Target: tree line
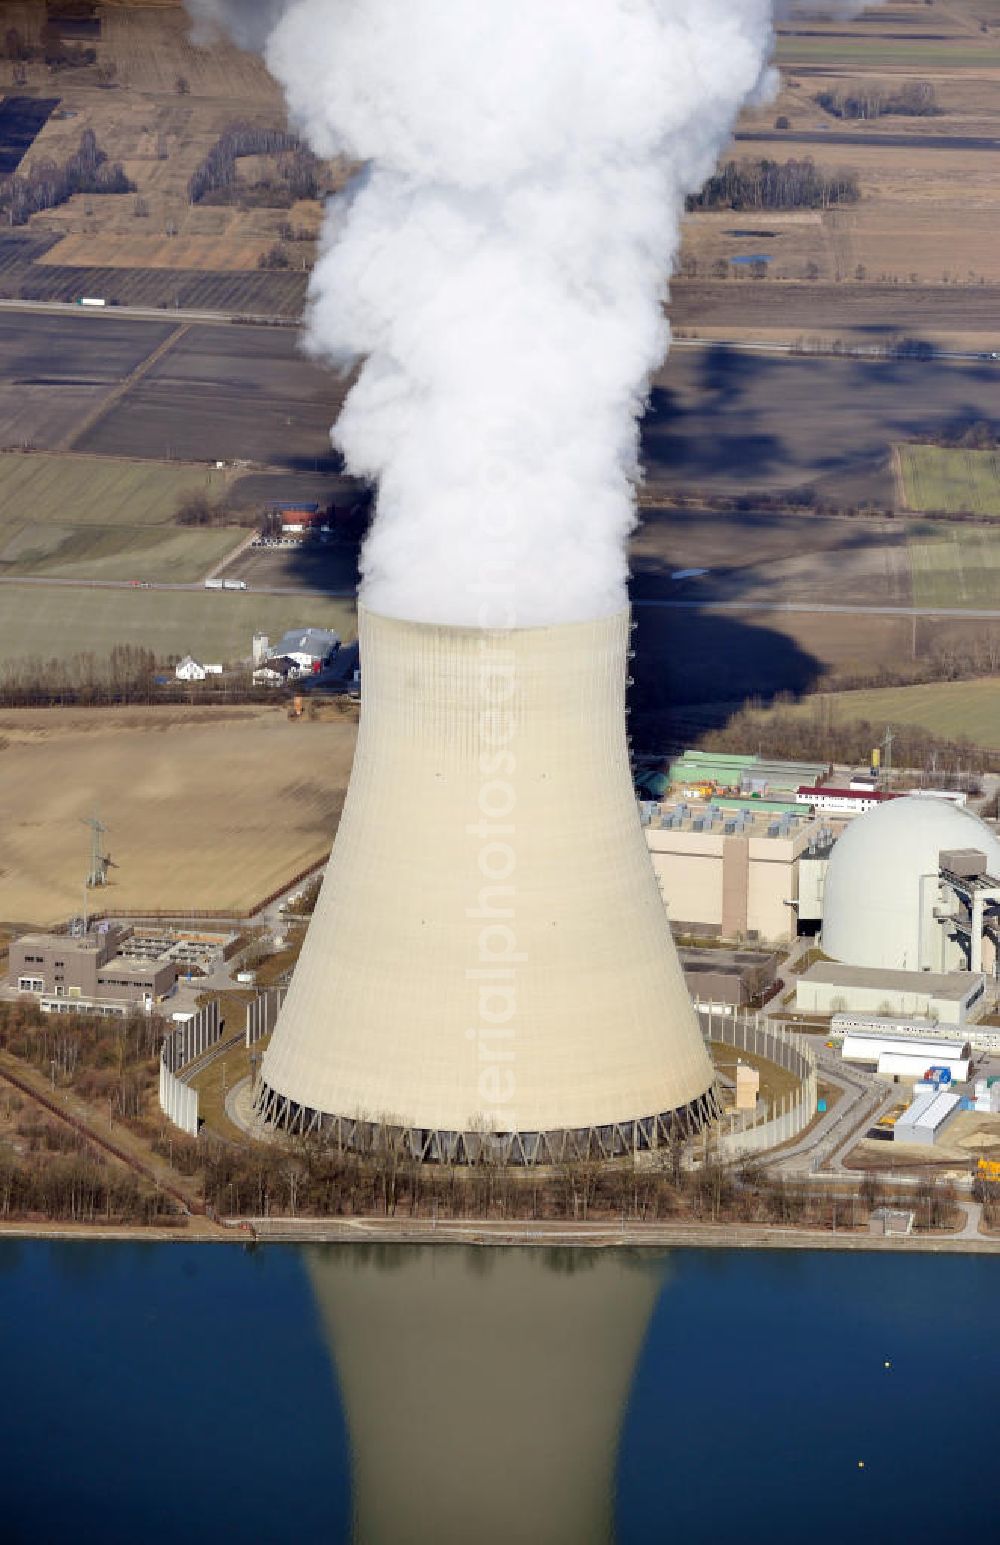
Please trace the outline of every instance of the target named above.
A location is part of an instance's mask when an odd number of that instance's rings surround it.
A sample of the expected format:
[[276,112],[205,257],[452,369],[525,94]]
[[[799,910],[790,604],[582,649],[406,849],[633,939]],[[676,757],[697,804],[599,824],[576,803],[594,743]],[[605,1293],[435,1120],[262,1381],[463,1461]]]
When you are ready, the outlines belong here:
[[[188,194],[190,203],[264,205],[268,207],[289,207],[296,201],[316,198],[320,191],[320,163],[295,135],[286,131],[255,125],[235,124],[226,129],[188,181]],[[277,181],[265,179],[250,189],[239,179],[239,159],[255,155],[277,156]]]
[[94,707],[189,703],[220,705],[275,701],[274,689],[254,685],[251,666],[241,665],[228,671],[223,677],[209,677],[205,682],[187,683],[174,681],[171,663],[158,662],[153,652],[138,645],[115,645],[106,657],[84,652],[65,658],[19,657],[0,663],[0,708],[60,706]]
[[688,196],[687,205],[688,211],[724,209],[760,211],[808,208],[828,208],[834,205],[857,202],[861,196],[857,174],[851,171],[825,172],[810,158],[799,159],[791,159],[782,163],[767,159],[730,160],[723,164],[696,195]]
[[30,42],[17,27],[11,26],[5,30],[0,48],[0,56],[18,65],[41,60],[52,70],[85,67],[96,63],[97,55],[95,48],[76,43],[67,44],[61,36],[57,25],[47,20],[40,29],[38,43]]
[[117,1170],[101,1159],[83,1153],[55,1160],[19,1159],[8,1146],[0,1143],[0,1216],[6,1220],[40,1217],[47,1220],[88,1223],[147,1225],[166,1221],[176,1211],[171,1203],[154,1189],[143,1189],[132,1175]]
[[159,1073],[158,1056],[168,1026],[159,1015],[137,1012],[125,1018],[81,1014],[47,1015],[33,1002],[16,1001],[0,1004],[0,1048],[52,1078],[53,1084],[71,1087],[83,1098],[110,1107],[118,1119],[138,1122],[157,1083]]
[[[755,1164],[724,1165],[710,1153],[697,1168],[683,1168],[681,1146],[663,1151],[657,1164],[578,1160],[536,1172],[486,1160],[472,1166],[422,1165],[406,1158],[388,1130],[367,1155],[339,1152],[333,1143],[313,1138],[247,1145],[163,1135],[153,1145],[184,1174],[200,1177],[207,1204],[223,1215],[241,1217],[295,1216],[328,1217],[379,1216],[428,1220],[532,1222],[568,1221],[699,1222],[866,1230],[871,1213],[884,1199],[878,1179],[865,1180],[859,1192],[834,1193],[770,1174]],[[954,1227],[957,1216],[952,1189],[931,1181],[893,1195],[893,1205],[914,1209],[920,1229]]]
[[813,100],[826,112],[839,119],[852,120],[874,120],[887,115],[918,117],[936,116],[940,113],[933,84],[925,80],[906,81],[898,91],[884,83],[857,83],[846,89],[820,91]]
[[[773,758],[867,765],[873,747],[880,744],[885,728],[883,720],[876,724],[862,718],[845,722],[833,716],[832,705],[821,696],[815,700],[812,714],[781,707],[763,711],[749,707],[738,711],[724,727],[700,737],[699,746],[717,752],[738,754],[756,752],[765,740],[768,754]],[[896,766],[919,768],[935,764],[937,777],[945,782],[961,774],[987,771],[996,762],[996,752],[976,746],[964,736],[950,741],[934,735],[919,726],[893,725],[893,759]]]
[[76,194],[122,194],[134,192],[135,188],[120,164],[109,162],[106,153],[99,148],[93,129],[83,130],[78,151],[60,166],[50,159],[36,159],[26,173],[17,173],[0,183],[0,212],[12,226],[25,225],[36,213],[62,205]]
[[261,524],[261,516],[251,506],[237,506],[224,501],[213,502],[203,494],[196,494],[185,499],[177,508],[173,519],[178,525],[192,527],[238,527],[247,529],[257,527]]

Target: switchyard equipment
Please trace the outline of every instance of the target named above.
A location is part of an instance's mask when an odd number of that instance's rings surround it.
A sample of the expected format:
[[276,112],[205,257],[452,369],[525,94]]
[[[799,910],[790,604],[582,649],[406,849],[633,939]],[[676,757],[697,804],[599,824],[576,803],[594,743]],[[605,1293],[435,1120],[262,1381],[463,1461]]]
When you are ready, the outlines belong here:
[[[361,607],[362,717],[354,768],[332,857],[296,971],[263,1062],[255,1099],[259,1117],[286,1130],[330,1132],[344,1146],[365,1146],[389,1128],[404,1151],[421,1160],[472,1160],[485,1150],[520,1165],[634,1153],[698,1131],[719,1114],[715,1078],[678,962],[634,798],[624,721],[630,625],[627,612],[584,623],[489,632],[391,619]],[[579,840],[580,811],[586,811],[586,841]]]

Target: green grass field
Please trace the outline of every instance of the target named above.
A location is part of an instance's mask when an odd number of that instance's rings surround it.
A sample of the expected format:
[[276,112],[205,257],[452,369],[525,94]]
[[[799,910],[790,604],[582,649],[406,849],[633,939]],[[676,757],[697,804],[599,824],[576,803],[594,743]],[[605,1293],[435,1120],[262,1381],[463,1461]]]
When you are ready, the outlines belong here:
[[199,493],[215,499],[224,493],[224,475],[214,469],[156,462],[138,462],[86,456],[0,453],[0,575],[11,577],[37,575],[94,579],[144,579],[182,583],[197,581],[241,543],[244,533],[235,529],[187,528],[172,524],[177,509],[183,500]]
[[4,521],[26,521],[66,525],[139,526],[169,522],[182,499],[200,492],[212,498],[224,492],[224,474],[212,468],[168,462],[122,460],[92,456],[9,452],[0,454],[0,504]]
[[972,512],[979,515],[1000,517],[1000,452],[950,449],[926,445],[905,444],[898,447],[907,504],[912,510],[954,513]]
[[32,657],[65,658],[84,651],[105,656],[114,645],[129,643],[150,648],[161,658],[190,652],[198,658],[228,662],[250,657],[253,632],[263,631],[273,638],[298,625],[329,627],[348,640],[356,637],[356,614],[353,602],[320,597],[270,596],[236,593],[135,590],[108,591],[25,585],[0,586],[0,658]]
[[[901,687],[823,694],[780,711],[809,717],[830,712],[835,722],[845,723],[866,720],[877,726],[889,724],[919,726],[944,739],[966,737],[978,746],[1000,748],[1000,677],[990,677],[962,682],[947,682]],[[766,723],[768,713],[761,714],[762,725]]]
[[908,540],[912,579],[913,601],[916,606],[959,608],[997,607],[1000,603],[1000,532],[978,526],[925,523],[914,528]]

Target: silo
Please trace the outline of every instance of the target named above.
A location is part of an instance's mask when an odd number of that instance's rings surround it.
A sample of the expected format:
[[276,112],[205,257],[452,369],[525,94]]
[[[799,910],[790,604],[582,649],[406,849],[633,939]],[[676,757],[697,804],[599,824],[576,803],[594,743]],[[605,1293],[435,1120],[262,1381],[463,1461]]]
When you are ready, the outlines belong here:
[[630,625],[628,612],[576,624],[492,631],[398,620],[360,609],[362,712],[356,757],[339,833],[306,941],[262,1068],[255,1104],[264,1120],[293,1131],[330,1130],[345,1146],[365,1146],[376,1131],[393,1130],[410,1153],[427,1160],[473,1158],[484,1138],[494,1139],[511,1163],[527,1164],[648,1149],[699,1129],[717,1110],[713,1072],[676,956],[634,797],[625,727],[625,698]]

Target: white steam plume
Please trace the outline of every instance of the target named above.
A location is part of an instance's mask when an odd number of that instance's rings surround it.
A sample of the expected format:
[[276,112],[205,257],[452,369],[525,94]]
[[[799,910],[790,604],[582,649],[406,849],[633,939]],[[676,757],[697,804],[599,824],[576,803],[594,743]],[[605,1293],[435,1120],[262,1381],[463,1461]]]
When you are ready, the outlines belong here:
[[589,618],[620,608],[626,598],[626,539],[634,524],[639,421],[649,380],[670,343],[662,310],[686,196],[710,176],[742,102],[760,86],[772,48],[773,0],[262,0],[188,0],[197,17],[226,25],[239,42],[263,45],[267,65],[285,89],[293,121],[320,155],[346,154],[368,168],[350,195],[333,200],[310,293],[309,345],[320,358],[365,361],[333,434],[352,471],[379,483],[377,518],[363,556],[363,600],[377,612],[425,621],[547,623]]

